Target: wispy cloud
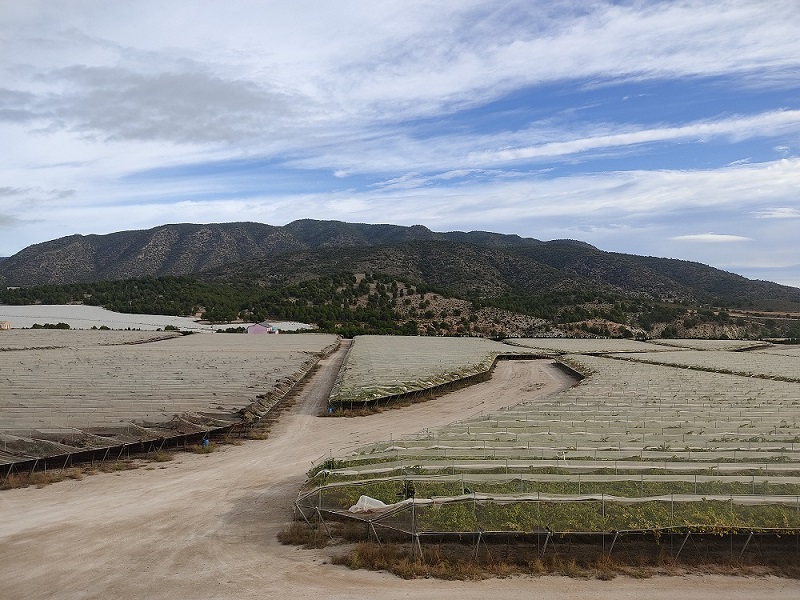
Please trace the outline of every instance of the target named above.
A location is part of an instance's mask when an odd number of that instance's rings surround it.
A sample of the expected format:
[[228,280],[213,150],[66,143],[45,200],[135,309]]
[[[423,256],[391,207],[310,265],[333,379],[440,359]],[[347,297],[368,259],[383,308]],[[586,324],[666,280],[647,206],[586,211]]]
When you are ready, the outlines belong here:
[[760,243],[747,245],[748,256],[764,249],[760,265],[794,256],[800,167],[794,147],[800,131],[800,108],[797,103],[800,38],[796,35],[797,7],[795,0],[776,0],[768,5],[740,0],[672,2],[473,0],[449,3],[342,0],[335,3],[267,3],[256,0],[231,0],[227,3],[179,2],[167,10],[149,0],[109,3],[31,0],[1,4],[0,21],[0,209],[4,216],[0,255],[60,234],[101,232],[178,221],[261,220],[278,224],[305,217],[425,224],[438,229],[496,229],[535,237],[583,235],[623,251],[678,253],[692,247],[704,257],[747,263],[734,244],[688,245],[685,231],[743,231]]
[[[769,12],[748,3],[626,5],[597,3],[589,8],[564,1],[551,6],[526,2],[496,5],[477,2],[452,5],[409,2],[400,7],[377,1],[371,10],[346,2],[330,8],[316,6],[300,18],[291,9],[247,3],[238,10],[206,4],[195,13],[136,10],[137,3],[91,7],[91,20],[82,17],[89,8],[67,3],[32,2],[28,14],[6,20],[6,31],[14,31],[7,55],[24,56],[26,63],[7,63],[6,115],[10,118],[35,120],[108,139],[124,138],[230,142],[264,133],[288,139],[310,125],[383,122],[441,113],[490,101],[520,87],[584,78],[598,82],[648,78],[734,75],[743,83],[751,72],[760,85],[786,85],[787,75],[800,65],[800,45],[791,26],[796,12],[792,2],[772,2]],[[86,30],[79,32],[69,26],[70,16]],[[234,19],[233,14],[249,14],[250,19]]]
[[692,123],[680,126],[636,129],[629,126],[621,126],[605,125],[608,129],[620,128],[628,131],[580,137],[566,141],[547,142],[534,146],[470,154],[469,161],[479,164],[525,160],[536,158],[549,158],[601,149],[618,148],[658,142],[682,140],[707,141],[712,137],[727,136],[736,141],[754,137],[770,137],[777,134],[800,132],[800,110],[783,110],[755,115]]
[[[627,123],[599,123],[588,124],[540,122],[521,130],[496,131],[486,134],[443,134],[420,138],[401,128],[391,128],[382,136],[369,132],[362,134],[353,133],[334,144],[309,147],[300,152],[306,155],[286,161],[288,166],[304,169],[340,169],[352,173],[390,172],[405,171],[421,174],[486,170],[525,164],[540,166],[544,163],[572,161],[575,155],[585,159],[593,154],[626,153],[639,152],[643,145],[686,143],[704,144],[721,137],[732,143],[753,139],[800,134],[800,110],[779,110],[752,115],[709,119],[674,126],[648,127]],[[733,166],[755,161],[750,159],[727,163]]]
[[800,218],[800,209],[792,207],[776,207],[758,211],[753,214],[758,218],[769,219],[795,219]]

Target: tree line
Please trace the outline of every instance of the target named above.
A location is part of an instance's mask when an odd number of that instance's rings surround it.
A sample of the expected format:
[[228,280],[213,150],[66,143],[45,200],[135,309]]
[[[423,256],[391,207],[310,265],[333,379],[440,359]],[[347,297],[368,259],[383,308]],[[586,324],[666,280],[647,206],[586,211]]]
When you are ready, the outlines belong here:
[[[0,290],[0,304],[64,304],[77,302],[103,307],[120,313],[177,315],[195,315],[213,323],[228,323],[233,321],[258,322],[268,320],[290,320],[316,324],[321,331],[334,332],[348,337],[363,334],[417,334],[419,326],[416,319],[434,317],[424,301],[420,303],[422,310],[403,317],[396,308],[402,303],[408,304],[410,296],[432,293],[457,299],[459,295],[426,283],[378,273],[356,275],[345,272],[310,278],[300,281],[269,284],[243,277],[233,280],[207,280],[190,276],[168,276],[59,285],[46,285]],[[492,307],[539,318],[560,326],[600,319],[618,323],[626,328],[637,328],[649,332],[681,324],[687,328],[702,322],[727,323],[730,318],[727,312],[706,307],[692,307],[684,303],[667,302],[645,295],[632,296],[588,286],[533,294],[518,288],[494,297],[467,296],[461,298],[470,302],[471,311],[461,316],[461,333],[467,333],[475,312],[484,307]],[[429,332],[436,333],[442,329],[428,327]]]

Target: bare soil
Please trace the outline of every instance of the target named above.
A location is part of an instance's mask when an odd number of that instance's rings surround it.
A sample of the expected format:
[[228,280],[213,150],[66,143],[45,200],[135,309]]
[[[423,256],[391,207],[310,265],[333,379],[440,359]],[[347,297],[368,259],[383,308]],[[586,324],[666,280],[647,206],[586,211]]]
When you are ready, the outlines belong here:
[[660,577],[644,580],[619,577],[610,582],[559,577],[517,577],[470,582],[421,579],[406,581],[385,573],[351,570],[330,564],[330,556],[341,549],[309,550],[280,544],[275,537],[292,519],[292,502],[313,461],[330,452],[336,455],[363,444],[420,430],[558,391],[572,383],[564,374],[542,362],[514,361],[499,363],[492,380],[424,403],[363,418],[335,419],[317,417],[341,361],[341,352],[327,359],[293,407],[273,426],[269,438],[226,447],[209,454],[182,454],[175,460],[117,474],[102,474],[43,487],[0,491],[0,599],[188,598],[378,598],[517,598],[536,593],[556,599],[704,598],[789,600],[800,597],[800,582],[794,580],[712,576]]

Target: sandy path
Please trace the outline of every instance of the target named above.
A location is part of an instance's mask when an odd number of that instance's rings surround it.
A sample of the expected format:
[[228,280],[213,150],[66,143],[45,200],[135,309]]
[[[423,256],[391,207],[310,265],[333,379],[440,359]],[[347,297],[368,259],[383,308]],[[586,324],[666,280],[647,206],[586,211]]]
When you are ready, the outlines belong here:
[[312,461],[331,450],[336,455],[358,445],[439,425],[552,392],[570,383],[561,372],[539,362],[500,362],[492,380],[425,403],[364,418],[319,418],[315,415],[325,401],[329,385],[338,368],[341,353],[326,360],[298,404],[274,426],[270,439],[226,447],[209,455],[181,455],[176,461],[120,474],[103,474],[41,488],[0,492],[0,599],[197,598],[426,598],[434,594],[444,598],[518,597],[536,592],[551,598],[768,598],[775,600],[800,598],[800,583],[786,580],[709,577],[661,578],[644,581],[620,578],[610,582],[572,580],[564,578],[516,578],[478,582],[404,581],[383,573],[354,572],[325,563],[330,550],[313,551],[279,545],[275,534],[289,522],[291,503]]

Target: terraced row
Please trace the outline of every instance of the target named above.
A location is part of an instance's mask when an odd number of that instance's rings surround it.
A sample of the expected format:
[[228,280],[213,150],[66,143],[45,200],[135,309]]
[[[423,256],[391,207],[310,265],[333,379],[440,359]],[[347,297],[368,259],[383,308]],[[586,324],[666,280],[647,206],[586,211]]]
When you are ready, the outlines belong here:
[[[565,340],[534,341],[560,353],[566,346],[583,349],[587,354],[563,354],[562,359],[589,375],[579,384],[559,394],[453,424],[438,430],[424,430],[407,438],[382,442],[328,462],[309,483],[329,510],[340,510],[363,493],[393,505],[404,481],[415,481],[417,499],[462,506],[468,513],[481,503],[521,503],[520,519],[532,526],[533,497],[540,504],[545,496],[551,512],[536,525],[567,532],[578,522],[565,515],[563,522],[551,518],[568,504],[586,517],[586,502],[601,516],[613,505],[640,505],[658,517],[627,520],[645,527],[689,526],[688,521],[674,518],[676,502],[693,515],[691,526],[800,528],[800,383],[726,373],[753,353],[691,349],[674,352],[663,346],[628,361],[637,342]],[[763,360],[775,359],[775,370],[800,367],[799,359],[762,353],[754,364],[766,375]],[[520,523],[482,521],[480,527],[519,530]],[[672,365],[640,362],[645,359],[661,362],[662,355],[677,360],[686,355],[689,360]],[[594,518],[587,520],[599,527],[610,527],[611,520]],[[671,504],[670,518],[665,521],[663,510],[652,503]],[[694,365],[716,365],[719,372],[684,367]],[[444,521],[433,520],[437,527],[447,526]],[[470,493],[474,506],[469,509]]]
[[[147,343],[128,332],[61,332],[52,338],[48,329],[28,333],[26,345],[0,354],[0,371],[4,390],[0,398],[0,453],[9,448],[34,444],[31,440],[64,440],[66,444],[91,432],[103,431],[105,435],[139,425],[156,426],[170,422],[176,415],[192,420],[199,416],[208,421],[234,422],[240,419],[239,411],[248,407],[290,378],[336,340],[336,336],[315,334],[260,336],[216,334],[197,334],[186,336],[170,336]],[[88,339],[96,334],[95,345]]]

